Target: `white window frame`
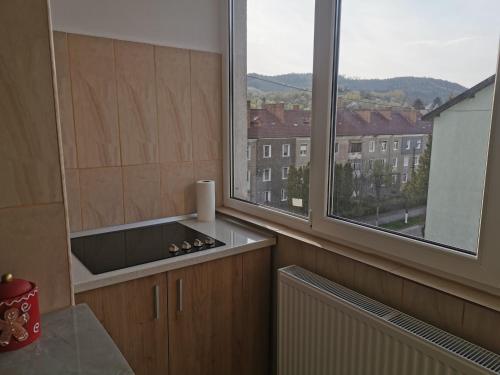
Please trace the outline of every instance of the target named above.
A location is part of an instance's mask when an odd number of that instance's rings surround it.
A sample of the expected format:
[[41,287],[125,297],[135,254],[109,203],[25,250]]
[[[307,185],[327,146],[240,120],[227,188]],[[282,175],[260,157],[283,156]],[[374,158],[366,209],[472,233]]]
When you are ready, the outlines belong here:
[[402,176],[402,183],[407,183],[408,181],[408,175],[407,173],[403,173]]
[[403,167],[409,167],[410,160],[410,156],[409,155],[405,155],[403,158]]
[[422,141],[421,139],[417,139],[416,142],[416,147],[414,147],[418,150],[420,150],[422,145]]
[[272,192],[269,190],[263,192],[264,196],[264,202],[266,203],[270,203],[272,198]]
[[[263,158],[271,158],[272,154],[272,148],[270,144],[265,144],[267,145],[263,145]],[[268,156],[267,154],[266,156],[266,148],[268,148],[269,152]]]
[[[392,166],[393,170],[396,169],[397,169],[398,165],[398,157],[393,157],[392,162]],[[395,164],[394,162],[395,160]]]
[[419,166],[420,162],[420,155],[415,155],[414,160],[414,166]]
[[281,191],[281,201],[283,202],[288,200],[287,192],[286,189],[282,188]]
[[394,140],[393,143],[393,150],[395,151],[399,150],[399,140]]
[[[289,171],[289,167],[288,166],[286,167],[282,167],[282,180],[287,180],[288,178]],[[285,172],[286,169],[286,174]]]
[[[306,157],[308,153],[308,144],[306,143],[301,143],[299,147],[299,155],[303,157]],[[305,148],[304,150],[302,149],[303,147]]]
[[[287,157],[286,158],[290,157],[291,153],[291,145],[289,144],[282,144],[282,156],[283,158]],[[287,151],[287,152],[284,151],[288,150]]]
[[[331,120],[333,115],[331,98],[336,67],[336,57],[335,46],[337,42],[336,0],[316,0],[313,83],[313,92],[311,138],[310,198],[309,203],[311,211],[309,218],[297,217],[296,215],[231,197],[232,131],[231,122],[232,94],[231,89],[233,81],[229,77],[233,71],[232,64],[241,64],[246,56],[232,53],[232,42],[239,37],[243,38],[246,34],[240,32],[232,33],[232,25],[246,25],[246,20],[238,19],[235,23],[229,15],[233,13],[234,6],[241,7],[244,0],[227,0],[226,14],[228,21],[224,57],[223,107],[224,135],[224,206],[238,210],[324,239],[384,258],[399,261],[402,265],[423,270],[442,278],[454,280],[496,295],[500,295],[500,251],[497,251],[498,245],[497,224],[500,220],[500,197],[497,193],[500,189],[500,79],[495,81],[495,95],[493,103],[491,133],[489,147],[478,251],[477,255],[466,254],[446,247],[421,241],[382,231],[351,222],[329,217],[326,210],[328,198],[329,153],[332,136]],[[500,70],[497,65],[497,77],[500,77]],[[246,12],[236,12],[242,17]]]
[[406,144],[405,149],[407,150],[411,150],[411,139],[407,139],[406,142]]
[[387,152],[388,148],[388,141],[386,140],[382,141],[381,140],[380,147],[381,152]]
[[375,140],[370,140],[369,143],[369,152],[371,153],[375,152],[376,142]]
[[251,145],[249,144],[247,144],[247,161],[250,161],[251,159]]
[[[262,177],[262,181],[265,182],[270,182],[272,179],[272,175],[271,177],[272,171],[272,169],[270,168],[264,168],[263,170]],[[269,175],[267,179],[266,178],[266,171],[269,171]]]

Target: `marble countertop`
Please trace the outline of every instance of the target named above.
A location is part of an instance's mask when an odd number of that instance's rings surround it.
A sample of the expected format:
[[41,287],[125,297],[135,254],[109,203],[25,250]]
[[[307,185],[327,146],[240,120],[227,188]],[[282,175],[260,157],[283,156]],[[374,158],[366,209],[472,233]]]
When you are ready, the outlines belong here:
[[[228,218],[217,216],[214,222],[201,222],[193,218],[178,221],[202,233],[225,243],[226,245],[209,250],[143,264],[95,275],[91,272],[72,254],[72,279],[75,293],[86,291],[122,282],[168,271],[253,250],[276,244],[275,238],[270,234],[233,221]],[[151,220],[143,222],[83,232],[74,233],[72,237],[108,232],[142,226],[164,223],[173,219],[165,219]]]
[[110,337],[87,305],[82,304],[72,307],[42,315],[41,320],[42,335],[38,340],[28,346],[16,351],[0,353],[0,374],[19,375],[54,375],[63,374],[68,375],[75,374],[96,375],[100,374],[105,375],[134,374],[127,362]]

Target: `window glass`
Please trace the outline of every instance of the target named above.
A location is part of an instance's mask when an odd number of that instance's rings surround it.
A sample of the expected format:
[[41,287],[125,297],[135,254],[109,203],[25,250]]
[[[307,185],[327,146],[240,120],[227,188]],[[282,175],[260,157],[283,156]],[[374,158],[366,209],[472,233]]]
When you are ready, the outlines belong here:
[[[335,54],[337,68],[335,106],[332,122],[335,136],[331,143],[349,144],[349,153],[332,153],[328,214],[337,219],[364,225],[475,254],[477,251],[492,111],[492,102],[500,32],[500,1],[486,0],[479,3],[462,0],[418,1],[383,0],[374,2],[359,0],[342,0],[340,11],[340,32]],[[383,137],[378,150],[374,150],[370,138]],[[374,163],[372,151],[384,153]],[[369,142],[366,152],[361,146],[363,142]]]
[[[312,91],[312,84],[315,2],[299,0],[240,0],[233,3],[233,17],[239,21],[233,25],[232,82],[232,179],[231,197],[257,204],[262,204],[302,216],[309,216],[309,185]],[[244,171],[249,170],[255,175],[267,168],[273,169],[278,174],[287,168],[286,177],[273,179],[272,184],[266,181],[267,174],[250,185],[246,181]],[[248,143],[254,143],[258,154],[243,159],[239,151]],[[282,191],[286,191],[287,199],[282,199]]]

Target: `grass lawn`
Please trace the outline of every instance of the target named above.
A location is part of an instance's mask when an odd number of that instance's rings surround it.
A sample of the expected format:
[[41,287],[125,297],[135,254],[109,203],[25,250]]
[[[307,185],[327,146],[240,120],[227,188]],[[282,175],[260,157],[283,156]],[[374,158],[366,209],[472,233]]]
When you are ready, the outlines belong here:
[[417,225],[421,225],[425,224],[425,215],[420,215],[422,216],[417,216],[408,218],[408,222],[409,223],[405,224],[404,219],[380,225],[380,227],[392,230],[399,230],[403,229]]

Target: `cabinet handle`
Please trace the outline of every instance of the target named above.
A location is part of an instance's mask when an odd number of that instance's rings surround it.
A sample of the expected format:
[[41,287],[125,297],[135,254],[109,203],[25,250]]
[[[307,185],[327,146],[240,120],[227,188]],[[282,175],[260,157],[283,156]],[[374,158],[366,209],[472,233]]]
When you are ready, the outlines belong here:
[[159,320],[160,316],[160,290],[158,285],[154,285],[154,306],[155,314],[154,318],[155,320]]
[[183,310],[183,279],[178,279],[177,282],[177,310],[178,312],[182,312]]

